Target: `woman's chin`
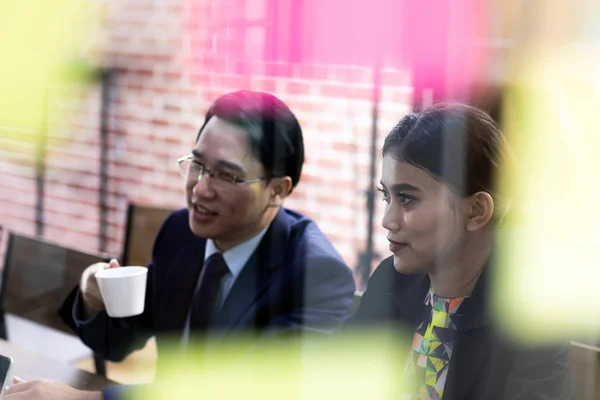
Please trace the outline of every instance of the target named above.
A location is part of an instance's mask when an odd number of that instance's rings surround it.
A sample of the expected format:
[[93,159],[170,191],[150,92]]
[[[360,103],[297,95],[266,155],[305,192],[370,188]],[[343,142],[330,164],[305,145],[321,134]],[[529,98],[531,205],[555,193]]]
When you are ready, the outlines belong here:
[[412,274],[423,273],[422,269],[419,264],[407,260],[403,257],[394,256],[394,267],[396,271],[402,274]]

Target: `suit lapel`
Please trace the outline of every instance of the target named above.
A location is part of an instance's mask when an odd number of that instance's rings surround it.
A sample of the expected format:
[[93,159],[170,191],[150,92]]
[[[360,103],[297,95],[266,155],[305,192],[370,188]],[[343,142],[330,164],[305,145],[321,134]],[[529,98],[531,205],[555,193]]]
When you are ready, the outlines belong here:
[[223,332],[232,330],[246,314],[252,310],[256,302],[269,288],[279,275],[278,270],[282,263],[291,227],[288,219],[283,209],[280,209],[259,245],[244,267],[242,271],[235,281],[224,303],[215,320],[213,327]]
[[221,309],[217,315],[213,325],[214,330],[227,331],[233,329],[239,320],[249,311],[256,301],[271,285],[275,274],[270,271],[262,265],[254,254],[249,260],[236,280]]
[[444,390],[444,399],[453,400],[457,400],[464,399],[473,389],[482,378],[482,373],[485,369],[485,365],[489,358],[490,348],[490,337],[486,328],[482,327],[477,329],[473,329],[459,333],[456,345],[449,368],[446,383]]
[[[398,281],[405,283],[400,286],[396,285],[394,291],[395,295],[394,302],[394,307],[396,314],[396,318],[402,323],[412,328],[416,328],[417,320],[423,310],[426,296],[430,286],[430,281],[427,274],[421,274],[417,275],[404,275],[404,278]],[[405,278],[410,277],[410,282]]]
[[170,266],[165,287],[170,288],[177,288],[177,290],[168,290],[163,294],[161,322],[166,330],[171,331],[175,330],[179,331],[183,330],[189,309],[191,300],[202,268],[206,243],[205,239],[195,238],[193,242],[183,248],[174,259]]
[[492,344],[489,330],[488,293],[488,282],[490,274],[488,262],[465,309],[463,322],[449,368],[444,393],[444,399],[447,392],[449,400],[459,400],[464,398],[482,378],[482,372],[489,357]]

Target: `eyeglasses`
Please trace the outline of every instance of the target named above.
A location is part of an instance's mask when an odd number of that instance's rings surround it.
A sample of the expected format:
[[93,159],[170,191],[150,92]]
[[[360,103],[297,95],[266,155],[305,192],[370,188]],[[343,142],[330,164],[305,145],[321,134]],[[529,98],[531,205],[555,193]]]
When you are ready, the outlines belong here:
[[213,171],[194,159],[192,154],[188,154],[188,155],[178,158],[177,161],[180,167],[180,171],[183,177],[189,182],[195,182],[200,180],[202,176],[206,173],[213,179],[226,184],[233,185],[243,183],[250,183],[262,181],[268,179],[267,177],[255,178],[240,178],[232,174],[221,171]]

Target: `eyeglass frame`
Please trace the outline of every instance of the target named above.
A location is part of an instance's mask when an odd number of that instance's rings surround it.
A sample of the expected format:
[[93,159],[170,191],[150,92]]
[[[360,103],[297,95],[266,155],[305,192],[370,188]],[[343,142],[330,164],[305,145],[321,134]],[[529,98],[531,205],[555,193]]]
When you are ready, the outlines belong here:
[[[197,183],[202,177],[206,172],[209,176],[222,182],[234,185],[237,185],[243,183],[253,183],[268,180],[272,178],[267,176],[258,178],[240,178],[236,175],[227,173],[229,175],[235,180],[231,182],[226,180],[220,179],[216,176],[216,173],[202,164],[199,164],[200,170],[196,179]],[[188,166],[188,170],[185,174],[189,173],[189,167],[191,167],[194,156],[193,154],[190,154],[180,157],[176,160],[179,165],[186,161],[190,160],[190,165]]]

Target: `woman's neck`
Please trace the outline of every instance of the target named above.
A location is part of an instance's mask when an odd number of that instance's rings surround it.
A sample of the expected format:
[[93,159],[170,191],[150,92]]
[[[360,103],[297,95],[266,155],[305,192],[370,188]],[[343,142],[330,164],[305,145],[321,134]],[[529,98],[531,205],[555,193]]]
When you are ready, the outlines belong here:
[[450,255],[439,261],[437,266],[430,271],[429,275],[433,292],[438,296],[442,298],[459,298],[469,296],[473,291],[483,270],[491,255],[492,248],[491,239],[483,243],[479,242],[477,245],[465,246],[462,250]]

